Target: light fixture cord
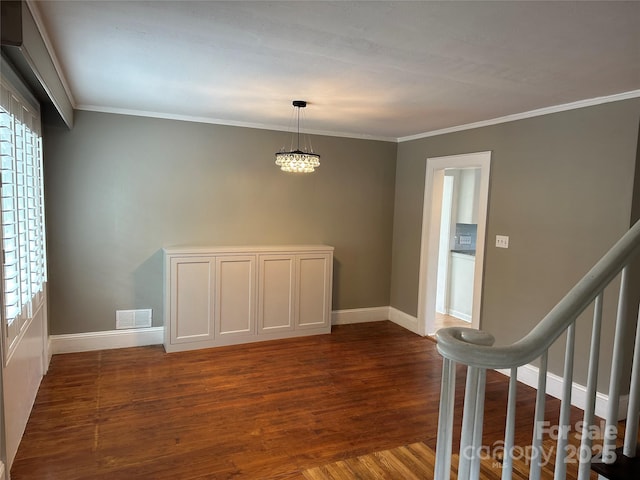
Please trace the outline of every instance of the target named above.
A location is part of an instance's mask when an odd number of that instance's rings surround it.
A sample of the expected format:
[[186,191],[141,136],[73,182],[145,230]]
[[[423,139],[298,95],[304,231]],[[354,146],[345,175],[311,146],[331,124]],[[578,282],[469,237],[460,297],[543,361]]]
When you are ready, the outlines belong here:
[[297,150],[300,150],[300,107],[296,107],[297,109]]

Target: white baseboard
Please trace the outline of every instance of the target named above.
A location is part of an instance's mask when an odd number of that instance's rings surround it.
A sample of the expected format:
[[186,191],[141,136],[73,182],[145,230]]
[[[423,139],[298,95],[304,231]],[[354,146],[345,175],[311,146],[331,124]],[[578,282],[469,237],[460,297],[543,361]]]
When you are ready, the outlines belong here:
[[458,311],[453,309],[449,309],[448,315],[455,317],[458,319],[471,323],[472,321],[472,316],[469,314]]
[[382,307],[361,308],[344,310],[337,310],[332,312],[332,325],[340,325],[360,323],[389,320],[389,306],[384,306]]
[[418,321],[417,317],[412,316],[393,307],[389,307],[389,319],[393,322],[417,334],[421,335],[418,327]]
[[48,354],[47,362],[47,366],[50,365],[53,354],[52,338],[50,335],[47,340],[47,356]]
[[5,467],[3,462],[1,460],[0,462],[0,480],[5,480]]
[[[536,389],[538,385],[538,381],[539,371],[538,367],[529,364],[518,368],[518,381]],[[550,372],[547,372],[546,393],[555,398],[562,398],[563,378]],[[586,387],[573,381],[572,385],[571,400],[572,405],[583,410],[585,409],[587,400],[587,392]],[[595,415],[602,418],[606,418],[609,399],[608,395],[596,392]],[[619,409],[618,420],[622,420],[626,417],[626,413],[628,402],[628,395],[623,395],[619,401]],[[499,369],[498,372],[510,377],[510,370],[506,369]]]
[[[159,327],[130,329],[58,335],[50,335],[49,340],[49,355],[57,354],[109,349],[133,347],[159,344],[163,344],[164,327]],[[389,320],[389,306],[342,310],[332,312],[332,322],[335,325]]]
[[163,344],[164,327],[147,328],[118,330],[59,335],[52,335],[49,337],[51,354],[56,354],[99,350]]

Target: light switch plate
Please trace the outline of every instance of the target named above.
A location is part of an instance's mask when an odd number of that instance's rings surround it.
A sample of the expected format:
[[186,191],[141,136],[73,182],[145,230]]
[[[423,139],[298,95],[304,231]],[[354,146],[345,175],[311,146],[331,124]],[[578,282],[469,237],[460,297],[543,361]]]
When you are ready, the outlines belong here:
[[496,235],[496,247],[501,248],[508,248],[509,246],[509,236],[500,235]]

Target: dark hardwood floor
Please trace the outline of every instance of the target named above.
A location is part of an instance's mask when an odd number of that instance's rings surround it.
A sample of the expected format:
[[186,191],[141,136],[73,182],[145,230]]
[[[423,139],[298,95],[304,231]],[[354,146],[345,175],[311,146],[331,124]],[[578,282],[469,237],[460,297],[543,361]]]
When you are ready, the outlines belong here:
[[[390,322],[334,326],[332,334],[170,354],[157,346],[57,355],[53,357],[48,375],[44,378],[12,469],[12,480],[143,479],[302,479],[302,470],[357,456],[421,441],[435,449],[442,360],[432,339],[419,337]],[[488,445],[503,438],[507,378],[495,372],[488,372],[484,443]],[[529,445],[535,390],[522,385],[518,389],[518,428],[515,445]],[[459,434],[465,371],[461,367],[458,374],[456,438]],[[548,417],[552,423],[557,420],[558,400],[547,400]],[[574,420],[579,420],[579,410],[574,410]]]

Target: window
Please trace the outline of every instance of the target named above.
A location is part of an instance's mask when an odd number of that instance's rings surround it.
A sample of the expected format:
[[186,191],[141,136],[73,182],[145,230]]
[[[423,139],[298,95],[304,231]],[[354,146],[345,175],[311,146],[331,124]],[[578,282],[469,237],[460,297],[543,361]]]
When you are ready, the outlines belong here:
[[46,280],[46,260],[43,187],[42,142],[39,111],[28,104],[3,77],[0,86],[0,136],[1,186],[2,252],[2,329],[5,336],[5,352],[9,355],[34,314],[44,303],[44,287]]

